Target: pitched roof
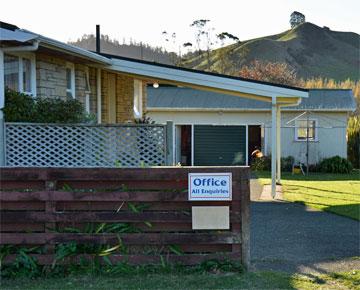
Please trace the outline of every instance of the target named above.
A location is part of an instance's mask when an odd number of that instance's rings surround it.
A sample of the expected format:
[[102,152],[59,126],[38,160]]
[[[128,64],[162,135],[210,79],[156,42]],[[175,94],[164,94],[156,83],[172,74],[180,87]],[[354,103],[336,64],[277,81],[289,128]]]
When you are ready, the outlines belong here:
[[61,42],[27,30],[21,29],[14,25],[2,22],[0,22],[0,43],[4,44],[8,43],[17,43],[23,45],[23,43],[32,42],[38,42],[40,47],[41,46],[64,52],[68,54],[76,55],[80,57],[85,58],[98,63],[107,65],[111,64],[111,60],[94,52]]
[[[266,102],[223,94],[206,91],[180,87],[164,87],[156,88],[148,87],[147,96],[147,106],[149,110],[217,110],[240,111],[244,110],[259,111],[271,109],[271,104]],[[351,90],[335,89],[310,89],[308,98],[303,98],[300,105],[293,107],[283,108],[283,110],[304,110],[337,111],[352,111],[356,109],[355,99]]]

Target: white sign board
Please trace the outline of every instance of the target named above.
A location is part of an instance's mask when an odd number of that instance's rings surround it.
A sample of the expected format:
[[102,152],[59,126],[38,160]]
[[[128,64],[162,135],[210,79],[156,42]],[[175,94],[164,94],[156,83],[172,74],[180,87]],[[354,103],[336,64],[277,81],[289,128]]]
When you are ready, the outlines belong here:
[[229,206],[192,206],[192,229],[196,230],[215,229],[230,229],[230,225]]
[[189,173],[188,178],[189,185],[188,186],[188,199],[191,201],[198,201],[205,200],[203,201],[220,200],[232,200],[232,173]]

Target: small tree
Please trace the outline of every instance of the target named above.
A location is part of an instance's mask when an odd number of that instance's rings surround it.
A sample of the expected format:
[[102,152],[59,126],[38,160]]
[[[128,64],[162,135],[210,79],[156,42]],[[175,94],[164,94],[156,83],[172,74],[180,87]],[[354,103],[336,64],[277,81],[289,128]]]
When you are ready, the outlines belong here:
[[241,77],[254,80],[265,81],[278,84],[282,84],[286,85],[295,86],[299,84],[296,73],[295,69],[289,65],[285,63],[281,63],[263,62],[258,60],[254,60],[250,65],[246,65],[241,68],[238,74]]
[[233,65],[231,61],[231,57],[233,49],[233,46],[229,45],[225,47],[224,48],[225,43],[227,40],[239,42],[239,38],[234,35],[227,32],[223,32],[216,35],[221,44],[221,48],[218,51],[218,71],[223,74],[231,74]]

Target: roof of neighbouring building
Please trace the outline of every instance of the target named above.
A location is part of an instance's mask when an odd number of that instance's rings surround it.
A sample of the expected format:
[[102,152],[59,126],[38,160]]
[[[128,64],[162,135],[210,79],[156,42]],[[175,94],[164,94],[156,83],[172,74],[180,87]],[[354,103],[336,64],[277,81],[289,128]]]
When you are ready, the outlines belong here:
[[[158,89],[148,87],[147,97],[148,99],[148,108],[154,110],[194,110],[198,109],[211,110],[250,110],[254,111],[259,110],[271,110],[271,103],[229,95],[206,91],[180,87],[164,87],[160,86]],[[310,110],[333,111],[352,111],[356,109],[355,99],[351,90],[337,89],[311,89],[309,92],[309,98],[304,98],[299,106],[284,108],[282,110]]]

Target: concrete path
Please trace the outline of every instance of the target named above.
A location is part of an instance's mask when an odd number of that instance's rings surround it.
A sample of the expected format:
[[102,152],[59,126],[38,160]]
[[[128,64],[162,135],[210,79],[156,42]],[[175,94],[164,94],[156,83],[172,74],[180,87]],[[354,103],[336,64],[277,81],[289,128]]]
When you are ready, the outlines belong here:
[[341,271],[349,271],[360,268],[360,223],[354,220],[328,213],[311,209],[299,204],[280,201],[265,201],[260,199],[262,189],[256,180],[251,180],[251,248],[252,270],[276,270],[290,272],[313,273],[321,273]]

